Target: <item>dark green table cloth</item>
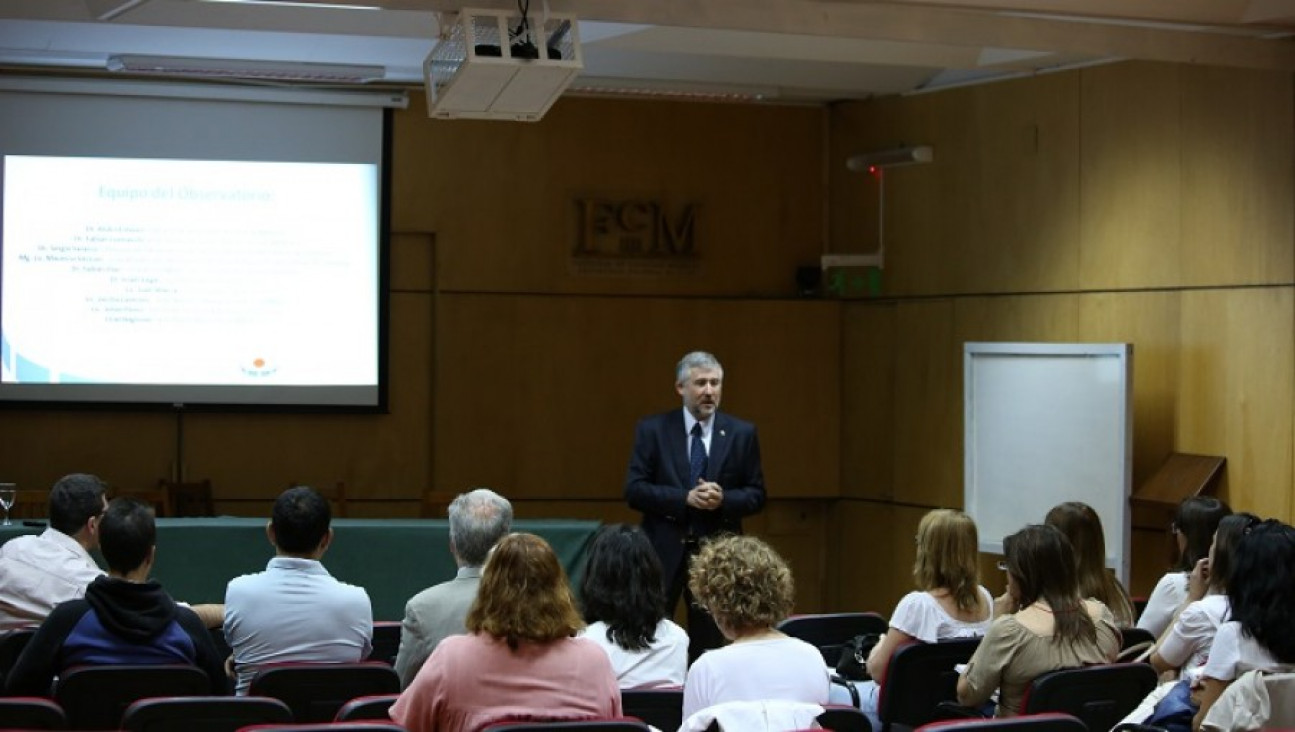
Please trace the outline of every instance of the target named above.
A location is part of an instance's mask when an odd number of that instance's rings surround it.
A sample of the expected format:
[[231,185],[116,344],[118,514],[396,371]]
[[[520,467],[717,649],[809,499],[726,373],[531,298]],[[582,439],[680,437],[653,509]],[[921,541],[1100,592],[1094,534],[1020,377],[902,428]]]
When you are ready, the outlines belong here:
[[[390,519],[335,519],[332,524],[336,537],[322,560],[325,567],[341,581],[365,587],[372,601],[375,620],[402,620],[405,602],[419,590],[452,578],[457,570],[449,550],[448,522],[444,520]],[[267,519],[216,517],[158,519],[157,559],[153,574],[175,599],[195,603],[223,603],[226,583],[233,577],[263,570],[274,552],[265,534]],[[551,544],[575,585],[583,573],[588,543],[600,524],[595,521],[553,519],[514,521],[513,531],[535,533]],[[43,527],[17,524],[0,528],[0,544],[15,536],[42,532]]]

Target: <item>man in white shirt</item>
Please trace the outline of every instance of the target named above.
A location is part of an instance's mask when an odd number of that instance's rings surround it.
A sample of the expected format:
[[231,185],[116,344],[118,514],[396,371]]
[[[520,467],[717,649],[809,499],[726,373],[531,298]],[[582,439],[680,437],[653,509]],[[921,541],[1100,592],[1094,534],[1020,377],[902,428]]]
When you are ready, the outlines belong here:
[[266,535],[277,551],[264,572],[241,576],[230,581],[226,591],[224,633],[232,651],[233,670],[237,677],[236,694],[246,695],[252,678],[263,664],[279,662],[359,662],[369,657],[373,632],[372,605],[365,589],[335,580],[319,561],[332,541],[331,512],[327,500],[312,488],[300,486],[286,490],[275,502]]
[[72,474],[63,477],[52,486],[49,499],[49,526],[42,534],[17,537],[0,546],[0,636],[18,629],[38,626],[57,604],[82,597],[88,584],[104,573],[88,552],[98,547],[98,522],[107,505],[104,483],[98,477],[87,474]]

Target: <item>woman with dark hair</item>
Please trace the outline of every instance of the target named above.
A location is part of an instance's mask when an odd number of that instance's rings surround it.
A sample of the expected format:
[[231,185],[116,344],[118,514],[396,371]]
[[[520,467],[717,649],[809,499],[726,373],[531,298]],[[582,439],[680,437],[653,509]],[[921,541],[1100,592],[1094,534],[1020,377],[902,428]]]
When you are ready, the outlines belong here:
[[1198,729],[1214,704],[1230,684],[1247,671],[1288,672],[1295,671],[1295,529],[1273,518],[1253,526],[1238,543],[1227,585],[1227,594],[1230,606],[1228,621],[1219,626],[1193,694],[1200,707],[1192,723],[1193,729]]
[[660,563],[649,540],[639,527],[625,524],[604,526],[593,539],[581,588],[584,620],[589,624],[580,634],[600,645],[608,655],[622,689],[682,686],[687,669],[688,637],[685,631],[665,616],[665,598]]
[[1099,516],[1093,508],[1083,502],[1067,502],[1058,505],[1049,511],[1044,522],[1059,529],[1070,541],[1077,564],[1079,590],[1081,597],[1095,599],[1107,606],[1119,627],[1132,627],[1136,619],[1132,604],[1126,590],[1113,573],[1105,567],[1106,550],[1103,527]]
[[1177,545],[1178,561],[1176,566],[1158,581],[1136,625],[1159,637],[1170,624],[1175,614],[1187,600],[1189,576],[1195,567],[1206,558],[1216,530],[1222,518],[1233,513],[1228,505],[1219,499],[1206,496],[1192,496],[1180,502],[1170,529]]
[[1188,603],[1149,652],[1150,663],[1161,673],[1175,673],[1180,678],[1160,684],[1124,721],[1131,723],[1148,723],[1169,729],[1187,729],[1196,710],[1189,698],[1189,689],[1200,677],[1219,626],[1226,620],[1229,610],[1227,594],[1228,579],[1235,554],[1241,539],[1259,520],[1255,515],[1242,512],[1224,517],[1219,523],[1206,561],[1198,562],[1189,579]]
[[958,704],[977,707],[989,700],[996,689],[999,693],[996,717],[1018,716],[1028,685],[1041,674],[1054,670],[1114,661],[1121,639],[1109,610],[1097,600],[1086,600],[1080,596],[1075,558],[1069,541],[1057,528],[1046,525],[1030,525],[1003,540],[1009,594],[1020,611],[996,618],[957,682]]
[[620,692],[607,655],[592,642],[573,637],[583,624],[575,606],[566,575],[553,550],[541,537],[517,532],[500,539],[483,568],[477,596],[466,620],[467,635],[452,636],[441,641],[390,710],[390,717],[411,732],[475,732],[502,721],[577,720],[621,715]]

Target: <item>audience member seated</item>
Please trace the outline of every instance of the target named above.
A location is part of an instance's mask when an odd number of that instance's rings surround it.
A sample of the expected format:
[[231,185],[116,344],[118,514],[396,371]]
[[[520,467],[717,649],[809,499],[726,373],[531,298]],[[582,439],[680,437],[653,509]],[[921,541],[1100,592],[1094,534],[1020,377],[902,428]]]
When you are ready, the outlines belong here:
[[276,552],[264,572],[242,576],[229,581],[226,592],[224,633],[232,651],[232,669],[237,679],[236,693],[246,694],[248,685],[261,665],[278,662],[355,662],[364,660],[370,654],[373,625],[371,604],[366,590],[335,580],[320,561],[333,539],[329,502],[309,486],[298,486],[284,491],[275,501],[266,533]]
[[1190,701],[1190,688],[1199,678],[1218,628],[1228,615],[1227,582],[1239,540],[1259,521],[1255,515],[1243,512],[1226,516],[1220,521],[1207,557],[1198,562],[1189,577],[1188,602],[1149,653],[1150,663],[1160,672],[1171,678],[1158,686],[1123,722],[1136,724],[1149,724],[1173,730],[1188,730],[1197,706]]
[[690,567],[689,586],[697,602],[709,612],[730,645],[703,653],[690,668],[685,682],[683,712],[685,720],[707,707],[731,701],[780,701],[827,704],[829,696],[829,674],[818,648],[775,630],[774,626],[792,612],[794,600],[793,575],[782,557],[761,540],[747,536],[724,536],[705,543]]
[[455,497],[448,507],[449,529],[449,549],[458,567],[455,578],[428,588],[413,596],[406,604],[399,648],[394,665],[400,677],[402,688],[408,687],[422,665],[443,638],[466,633],[465,619],[477,593],[481,575],[481,568],[494,544],[511,530],[513,511],[510,502],[489,489],[479,488]]
[[1189,575],[1197,564],[1206,557],[1215,533],[1222,518],[1232,513],[1228,505],[1215,497],[1195,496],[1181,501],[1170,529],[1177,545],[1178,564],[1157,582],[1137,623],[1137,627],[1147,630],[1158,637],[1168,628],[1175,614],[1187,600]]
[[1008,593],[1018,612],[995,619],[957,682],[958,704],[975,707],[988,702],[996,689],[999,694],[995,716],[1008,717],[1019,715],[1026,689],[1035,678],[1048,671],[1112,662],[1120,647],[1120,636],[1110,611],[1097,600],[1085,600],[1080,594],[1073,549],[1063,533],[1050,525],[1031,525],[1004,539]]
[[411,732],[475,732],[504,721],[576,720],[619,716],[622,710],[619,689],[608,657],[594,642],[572,636],[583,626],[560,561],[548,543],[538,536],[523,533],[507,535],[498,542],[484,565],[476,598],[465,622],[470,634],[447,637],[441,641],[390,710],[390,717]]
[[1295,672],[1295,528],[1271,519],[1254,526],[1238,543],[1227,587],[1230,619],[1219,626],[1193,694],[1200,706],[1191,726],[1197,730],[1214,703],[1231,683],[1247,671]]
[[88,585],[103,573],[88,552],[98,547],[98,522],[107,504],[104,484],[98,477],[87,474],[71,474],[59,479],[51,489],[49,497],[49,526],[39,535],[17,537],[0,546],[0,635],[17,629],[36,627],[61,603],[83,597]]
[[888,631],[873,649],[867,660],[867,667],[872,680],[859,685],[860,707],[869,717],[874,729],[881,729],[881,723],[877,715],[879,685],[885,678],[889,661],[895,650],[904,644],[915,641],[931,643],[949,639],[979,637],[985,634],[992,620],[993,599],[991,593],[978,582],[978,533],[974,521],[960,510],[938,509],[927,513],[919,524],[916,536],[916,557],[913,568],[913,578],[918,590],[908,593],[897,605],[890,618]]
[[1133,627],[1137,618],[1126,589],[1105,564],[1106,548],[1103,529],[1100,518],[1093,508],[1081,502],[1067,502],[1058,505],[1048,512],[1044,522],[1059,529],[1070,541],[1077,564],[1080,597],[1096,599],[1110,610],[1118,627]]
[[665,593],[660,562],[649,540],[640,528],[624,524],[604,526],[593,539],[581,588],[581,597],[584,619],[589,624],[580,634],[604,647],[622,689],[637,689],[683,686],[687,667],[689,638],[683,629],[665,616]]
[[109,575],[96,578],[89,584],[84,597],[59,604],[35,633],[7,677],[6,690],[11,695],[48,695],[53,680],[61,671],[74,666],[120,664],[193,664],[205,671],[211,682],[211,694],[226,694],[228,681],[223,664],[206,627],[192,610],[177,605],[156,582],[147,580],[156,555],[156,530],[152,508],[136,500],[122,497],[111,502],[96,523],[100,549],[109,568]]

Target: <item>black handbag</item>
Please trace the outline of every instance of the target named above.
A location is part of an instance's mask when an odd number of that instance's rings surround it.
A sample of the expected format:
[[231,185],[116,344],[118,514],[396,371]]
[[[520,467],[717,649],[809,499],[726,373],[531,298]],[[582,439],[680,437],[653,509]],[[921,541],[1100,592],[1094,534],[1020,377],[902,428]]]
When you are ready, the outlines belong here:
[[854,681],[864,681],[871,680],[866,665],[867,659],[872,650],[881,639],[881,634],[873,633],[868,633],[855,636],[843,645],[842,652],[836,666],[836,671],[841,677]]

